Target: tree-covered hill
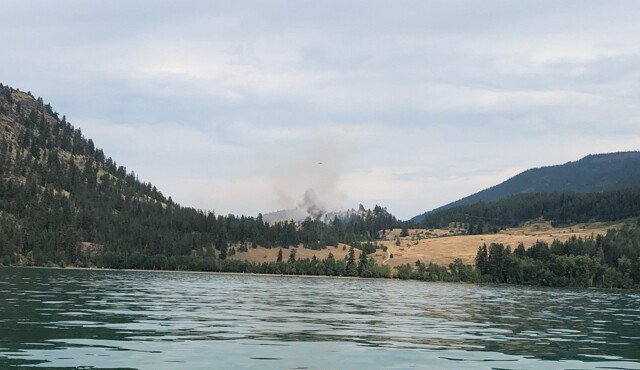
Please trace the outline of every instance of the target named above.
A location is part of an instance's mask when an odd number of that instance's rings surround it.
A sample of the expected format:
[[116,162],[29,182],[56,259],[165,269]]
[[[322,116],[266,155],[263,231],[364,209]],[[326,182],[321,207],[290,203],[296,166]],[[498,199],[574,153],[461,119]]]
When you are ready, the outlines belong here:
[[543,219],[556,224],[568,224],[595,221],[613,221],[640,216],[640,187],[630,189],[593,193],[538,193],[513,195],[507,198],[491,202],[481,202],[469,205],[464,205],[437,211],[427,214],[420,224],[425,227],[446,227],[451,223],[463,223],[470,234],[477,234],[496,231],[506,227],[516,226],[528,220]]
[[102,259],[102,264],[108,266],[133,256],[142,261],[152,259],[161,261],[178,256],[224,259],[231,244],[286,247],[301,244],[317,247],[368,240],[376,237],[380,229],[396,226],[398,221],[379,206],[364,216],[330,224],[309,220],[299,225],[289,222],[272,225],[263,222],[262,217],[226,216],[180,206],[164,195],[153,185],[142,181],[95,146],[92,140],[84,137],[80,129],[73,126],[40,98],[0,84],[0,223],[0,263],[9,264],[23,263],[39,265],[48,264],[82,264]]
[[490,202],[502,199],[516,194],[539,193],[592,193],[640,187],[640,152],[636,151],[589,155],[579,160],[560,165],[529,169],[499,184],[415,217],[410,220],[414,223],[419,223],[430,214],[459,206],[475,204],[481,202]]

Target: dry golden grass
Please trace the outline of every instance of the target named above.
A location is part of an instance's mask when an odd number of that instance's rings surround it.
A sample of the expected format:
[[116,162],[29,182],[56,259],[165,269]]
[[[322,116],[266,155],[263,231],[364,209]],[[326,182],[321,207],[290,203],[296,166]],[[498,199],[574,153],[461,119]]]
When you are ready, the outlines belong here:
[[[461,235],[462,229],[411,229],[406,237],[399,237],[401,230],[397,229],[386,232],[383,240],[377,241],[378,245],[387,247],[388,253],[380,249],[374,254],[370,255],[379,262],[394,266],[407,263],[414,264],[418,259],[425,263],[433,262],[442,265],[447,265],[456,258],[460,258],[467,264],[473,264],[478,247],[485,243],[501,243],[515,248],[519,243],[523,243],[527,249],[537,241],[544,241],[550,244],[555,238],[563,242],[574,236],[584,238],[606,233],[607,229],[619,227],[623,224],[601,223],[578,224],[570,227],[554,228],[547,222],[532,222],[521,227],[507,229],[495,234],[471,235]],[[320,259],[326,259],[330,251],[336,259],[345,258],[348,254],[349,247],[340,243],[339,247],[331,247],[321,250],[312,250],[301,247],[296,248],[296,258],[310,258],[314,255]],[[229,258],[252,261],[259,263],[277,260],[278,248],[267,249],[259,247],[249,248],[249,252],[239,253]],[[283,260],[288,259],[290,249],[283,249]],[[396,245],[396,238],[400,238],[400,246]],[[360,254],[359,249],[356,253],[356,259]],[[389,258],[391,253],[394,258]]]
[[[393,257],[387,263],[393,266],[406,263],[414,264],[419,258],[424,263],[432,262],[446,266],[456,258],[460,258],[467,264],[473,264],[478,247],[485,243],[501,243],[515,248],[519,243],[523,243],[527,249],[537,241],[542,241],[550,243],[555,239],[565,241],[574,236],[584,238],[606,233],[607,229],[620,226],[622,224],[601,223],[579,224],[570,227],[554,228],[547,222],[535,222],[516,228],[510,228],[495,234],[471,235],[456,235],[437,237],[423,237],[425,230],[411,230],[409,236],[400,238],[400,246],[396,246],[396,237],[401,230],[393,230],[382,244],[388,248]],[[438,235],[455,234],[442,230],[434,230]],[[376,253],[377,259],[382,259],[385,254],[380,251]]]
[[[349,246],[340,243],[338,247],[330,246],[321,250],[317,250],[307,249],[300,246],[295,248],[282,249],[283,253],[283,260],[287,261],[290,253],[292,249],[296,249],[296,259],[311,259],[314,255],[319,259],[326,259],[331,252],[333,254],[335,259],[344,259],[348,254],[349,250]],[[238,252],[234,255],[229,257],[230,259],[241,260],[246,260],[255,263],[269,262],[276,261],[279,249],[280,248],[267,248],[259,247],[257,248],[249,248],[248,252]],[[356,252],[356,259],[360,253],[358,249]],[[236,250],[239,250],[236,245]]]

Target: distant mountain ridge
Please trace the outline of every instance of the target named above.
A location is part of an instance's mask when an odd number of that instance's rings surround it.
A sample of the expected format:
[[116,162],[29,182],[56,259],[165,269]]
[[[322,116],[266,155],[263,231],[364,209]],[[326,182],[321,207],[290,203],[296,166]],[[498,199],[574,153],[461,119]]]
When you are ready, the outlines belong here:
[[[312,216],[305,207],[298,207],[293,209],[281,210],[263,214],[263,220],[268,223],[273,224],[279,222],[285,222],[292,221],[296,223],[300,223],[310,217],[328,224],[332,222],[336,219],[342,220],[346,220],[353,216],[364,218],[371,213],[371,210],[366,210],[362,204],[360,204],[358,210],[352,208],[347,210],[323,212]],[[383,209],[386,214],[386,209],[384,209],[378,207],[375,209],[380,209],[379,214]]]
[[409,222],[416,223],[421,222],[427,214],[459,206],[499,200],[517,194],[563,192],[587,193],[617,190],[640,186],[640,151],[619,152],[589,155],[577,161],[568,162],[564,164],[530,169],[523,172],[499,184],[440,207],[412,218]]

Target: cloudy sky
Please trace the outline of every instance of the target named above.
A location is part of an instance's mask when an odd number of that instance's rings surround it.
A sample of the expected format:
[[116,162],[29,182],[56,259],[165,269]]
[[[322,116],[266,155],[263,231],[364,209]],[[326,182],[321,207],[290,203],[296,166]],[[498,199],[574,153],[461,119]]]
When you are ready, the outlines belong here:
[[591,153],[640,149],[640,2],[592,1],[464,1],[219,1],[44,1],[4,0],[0,2],[0,82],[41,96],[117,161],[182,204],[219,213],[255,214],[296,206],[305,190],[313,187],[329,208],[382,205],[405,219],[502,181],[527,168],[567,162]]

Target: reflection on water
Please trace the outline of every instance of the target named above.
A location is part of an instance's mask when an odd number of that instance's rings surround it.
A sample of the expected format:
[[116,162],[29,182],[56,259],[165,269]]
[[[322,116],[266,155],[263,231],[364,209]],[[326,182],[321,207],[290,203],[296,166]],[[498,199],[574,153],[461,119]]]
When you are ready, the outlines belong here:
[[0,268],[0,368],[11,366],[169,369],[178,368],[336,368],[468,368],[486,367],[509,368],[640,368],[640,292],[634,291],[578,290],[372,280],[180,273],[33,269]]

